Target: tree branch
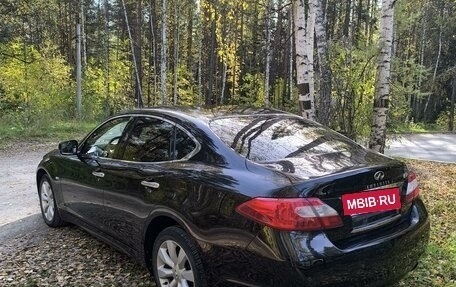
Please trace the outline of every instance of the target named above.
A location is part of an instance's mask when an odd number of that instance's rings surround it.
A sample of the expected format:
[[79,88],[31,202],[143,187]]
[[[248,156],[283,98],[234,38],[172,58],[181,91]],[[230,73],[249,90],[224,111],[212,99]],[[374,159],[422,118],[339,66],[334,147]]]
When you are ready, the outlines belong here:
[[34,62],[32,61],[27,61],[24,59],[19,58],[18,56],[6,53],[2,51],[0,51],[0,54],[7,57],[15,59],[24,63],[25,64],[30,64]]

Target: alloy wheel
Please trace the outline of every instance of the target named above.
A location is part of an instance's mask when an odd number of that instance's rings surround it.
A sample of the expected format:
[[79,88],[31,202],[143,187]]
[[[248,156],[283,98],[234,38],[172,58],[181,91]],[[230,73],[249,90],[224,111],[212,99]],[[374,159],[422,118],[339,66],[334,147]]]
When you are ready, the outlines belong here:
[[54,218],[55,210],[54,195],[52,189],[52,188],[49,182],[45,180],[45,181],[42,182],[40,191],[41,191],[40,201],[43,213],[47,221],[51,222]]
[[194,278],[194,271],[187,255],[183,248],[176,242],[172,240],[165,240],[160,246],[157,256],[157,272],[161,286],[180,287],[190,287],[194,286],[195,279]]

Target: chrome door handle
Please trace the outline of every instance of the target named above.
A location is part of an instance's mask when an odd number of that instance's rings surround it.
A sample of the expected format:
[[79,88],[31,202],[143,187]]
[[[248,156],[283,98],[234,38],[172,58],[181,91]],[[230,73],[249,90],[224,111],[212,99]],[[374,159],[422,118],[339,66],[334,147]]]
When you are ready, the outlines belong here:
[[147,181],[143,180],[145,181],[141,181],[141,184],[144,186],[156,189],[159,188],[160,185],[158,184],[160,183]]
[[93,171],[92,174],[93,175],[97,177],[98,177],[102,178],[106,175],[102,172]]

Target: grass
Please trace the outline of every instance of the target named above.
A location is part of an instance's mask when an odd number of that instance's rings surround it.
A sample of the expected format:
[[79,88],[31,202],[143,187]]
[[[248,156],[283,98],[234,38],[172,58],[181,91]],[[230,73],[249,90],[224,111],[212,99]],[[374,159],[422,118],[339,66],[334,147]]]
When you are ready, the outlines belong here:
[[428,209],[431,220],[431,231],[430,240],[427,252],[422,258],[418,267],[399,283],[398,286],[420,286],[424,287],[433,286],[443,287],[456,286],[456,164],[447,164],[424,161],[412,160],[405,160],[411,169],[417,173],[420,184],[421,195]]
[[0,121],[0,148],[2,148],[16,142],[31,141],[44,142],[56,142],[73,139],[82,139],[84,135],[94,128],[99,123],[94,121],[60,121],[32,123],[28,125],[13,125],[2,123]]
[[419,133],[438,132],[448,132],[447,128],[444,127],[440,125],[435,124],[423,123],[403,123],[394,127],[391,131],[391,132],[396,133]]

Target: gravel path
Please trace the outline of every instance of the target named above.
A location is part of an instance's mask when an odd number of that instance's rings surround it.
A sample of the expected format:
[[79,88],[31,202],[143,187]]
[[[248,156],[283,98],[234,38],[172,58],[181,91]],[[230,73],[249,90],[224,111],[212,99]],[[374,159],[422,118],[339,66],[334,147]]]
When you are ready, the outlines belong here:
[[57,146],[55,143],[26,142],[28,143],[16,143],[0,149],[0,287],[13,286],[31,287],[40,286],[155,286],[146,268],[142,267],[129,257],[117,251],[75,226],[53,229],[44,224],[41,218],[35,180],[35,170],[43,155]]
[[51,143],[28,142],[24,143],[15,143],[1,150],[0,151],[0,226],[16,221],[30,215],[39,213],[40,210],[35,179],[35,172],[38,165],[44,154],[57,147],[57,143]]

